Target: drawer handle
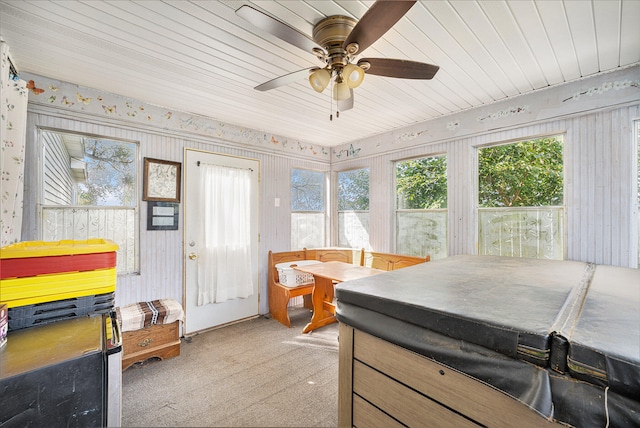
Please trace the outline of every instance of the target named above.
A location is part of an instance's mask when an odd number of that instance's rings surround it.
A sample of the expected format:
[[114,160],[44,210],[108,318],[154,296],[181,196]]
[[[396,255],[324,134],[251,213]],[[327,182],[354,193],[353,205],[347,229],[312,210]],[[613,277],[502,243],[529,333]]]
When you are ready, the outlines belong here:
[[138,346],[142,347],[146,347],[147,346],[153,342],[153,339],[149,338],[148,338],[144,340],[143,341],[138,343]]

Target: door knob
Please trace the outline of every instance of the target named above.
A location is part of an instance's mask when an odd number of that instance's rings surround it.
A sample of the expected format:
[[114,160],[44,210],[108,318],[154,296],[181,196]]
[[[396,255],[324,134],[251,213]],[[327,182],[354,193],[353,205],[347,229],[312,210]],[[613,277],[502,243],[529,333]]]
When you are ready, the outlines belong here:
[[197,256],[195,253],[191,253],[188,255],[189,259],[194,260],[198,257]]

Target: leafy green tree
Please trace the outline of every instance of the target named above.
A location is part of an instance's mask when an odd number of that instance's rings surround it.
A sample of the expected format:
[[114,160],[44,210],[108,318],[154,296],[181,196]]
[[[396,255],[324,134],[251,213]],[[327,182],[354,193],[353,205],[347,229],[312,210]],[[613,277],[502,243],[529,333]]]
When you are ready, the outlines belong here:
[[[478,162],[479,174],[479,202],[481,207],[546,206],[561,205],[563,200],[563,173],[562,142],[559,138],[551,137],[490,147],[480,149]],[[436,156],[397,163],[396,174],[398,209],[434,209],[447,207],[446,156]]]
[[338,210],[342,211],[353,210],[369,210],[369,168],[365,168],[356,170],[340,172],[338,175]]
[[435,209],[447,207],[447,165],[445,156],[426,157],[398,163],[396,170],[397,204],[398,208],[403,209]]
[[563,198],[563,177],[562,142],[554,137],[514,143],[480,149],[479,154],[479,202],[482,207],[543,206],[561,205]]

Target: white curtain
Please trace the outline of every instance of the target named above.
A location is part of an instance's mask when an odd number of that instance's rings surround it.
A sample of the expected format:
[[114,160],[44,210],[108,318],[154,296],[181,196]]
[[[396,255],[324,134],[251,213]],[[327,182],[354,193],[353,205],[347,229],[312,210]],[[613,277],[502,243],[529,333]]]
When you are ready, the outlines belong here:
[[200,171],[203,208],[200,224],[201,234],[198,263],[198,307],[210,303],[217,303],[232,299],[250,297],[253,293],[253,287],[251,259],[250,221],[251,213],[251,171],[247,169],[233,168],[203,164]]
[[22,224],[23,208],[24,173],[26,126],[28,95],[25,81],[10,79],[10,60],[8,47],[3,41],[0,45],[1,56],[0,79],[0,164],[1,172],[0,189],[0,247],[20,241]]

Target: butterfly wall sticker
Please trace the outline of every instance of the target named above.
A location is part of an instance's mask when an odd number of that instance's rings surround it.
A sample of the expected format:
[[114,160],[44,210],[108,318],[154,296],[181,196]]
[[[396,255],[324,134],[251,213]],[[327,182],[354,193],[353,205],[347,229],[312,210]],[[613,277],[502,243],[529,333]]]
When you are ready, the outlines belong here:
[[359,152],[361,151],[361,148],[354,148],[353,144],[350,144],[350,145],[349,149],[343,149],[338,152],[334,151],[335,156],[340,159],[345,153],[347,158],[350,157],[357,157]]
[[66,96],[63,96],[61,103],[68,107],[70,107],[74,105],[75,103],[68,100]]
[[41,88],[37,88],[35,85],[35,84],[34,80],[29,80],[27,84],[26,83],[26,88],[30,90],[33,94],[38,95],[42,94],[45,90]]
[[84,97],[79,93],[76,94],[78,101],[87,105],[92,101],[92,98]]

